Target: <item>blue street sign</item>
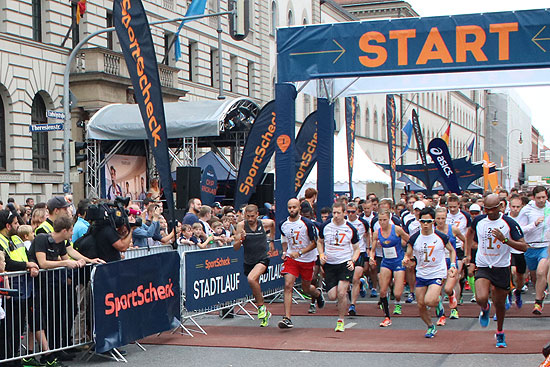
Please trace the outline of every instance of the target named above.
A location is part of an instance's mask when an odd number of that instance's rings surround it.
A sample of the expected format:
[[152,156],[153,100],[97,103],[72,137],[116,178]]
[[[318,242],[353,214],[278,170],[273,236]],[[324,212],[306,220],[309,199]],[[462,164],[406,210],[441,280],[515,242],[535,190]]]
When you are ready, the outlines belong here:
[[56,123],[54,124],[40,124],[30,125],[29,127],[29,131],[32,132],[41,132],[58,131],[63,130],[65,124],[61,123]]
[[57,119],[64,120],[66,116],[64,112],[58,111],[47,110],[46,113],[47,118]]
[[278,82],[288,82],[322,78],[407,74],[543,68],[550,68],[550,9],[420,18],[405,18],[386,20],[311,25],[299,27],[280,28],[277,33],[278,65]]

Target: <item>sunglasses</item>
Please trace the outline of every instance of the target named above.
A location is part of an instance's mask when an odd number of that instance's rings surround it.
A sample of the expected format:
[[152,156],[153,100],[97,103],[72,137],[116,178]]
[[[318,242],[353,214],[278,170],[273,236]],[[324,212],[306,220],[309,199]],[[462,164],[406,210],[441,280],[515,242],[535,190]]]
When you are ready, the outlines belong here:
[[428,224],[433,223],[434,221],[434,219],[421,219],[419,220],[421,223]]
[[356,213],[356,210],[347,210],[348,215],[349,214],[353,214]]

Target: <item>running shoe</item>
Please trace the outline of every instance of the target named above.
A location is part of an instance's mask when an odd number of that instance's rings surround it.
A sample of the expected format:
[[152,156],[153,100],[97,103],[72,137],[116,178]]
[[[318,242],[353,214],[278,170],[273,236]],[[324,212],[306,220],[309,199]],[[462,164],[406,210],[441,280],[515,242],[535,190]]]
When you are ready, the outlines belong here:
[[496,342],[496,347],[499,348],[506,348],[507,346],[505,339],[505,333],[501,332],[495,334]]
[[314,303],[312,303],[309,308],[308,313],[312,314],[316,313],[316,307]]
[[437,332],[435,325],[433,325],[429,327],[425,335],[426,338],[433,338]]
[[528,287],[526,283],[522,288],[521,292],[524,293],[526,293],[528,289]]
[[437,322],[437,326],[445,326],[446,322],[446,318],[444,315],[440,317]]
[[477,302],[475,296],[472,296],[472,298],[470,300],[471,303],[476,303]]
[[540,315],[542,314],[543,306],[539,304],[535,303],[534,308],[532,312],[532,313],[536,315]]
[[269,318],[270,318],[272,314],[268,311],[266,311],[266,315],[262,320],[260,324],[260,327],[267,327],[269,322]]
[[280,329],[284,329],[293,328],[293,324],[291,320],[289,318],[285,317],[283,317],[283,319],[278,322],[278,326]]
[[382,321],[384,322],[381,322],[379,326],[382,327],[388,327],[392,325],[391,319],[387,317]]
[[497,317],[496,312],[494,316],[493,315],[493,320],[496,321],[497,321]]
[[38,361],[35,357],[31,357],[29,358],[23,358],[22,361],[22,366],[25,367],[41,367],[47,365],[44,363],[42,363]]
[[505,300],[505,310],[509,310],[511,306],[511,304],[510,297],[507,296]]
[[512,291],[508,293],[507,302],[510,306],[512,304],[513,300],[513,294],[515,291],[515,289],[513,290]]
[[362,298],[365,298],[367,294],[367,289],[366,291],[367,284],[366,280],[362,277],[360,279],[360,289],[359,293]]
[[402,313],[402,306],[400,304],[396,304],[394,307],[393,314],[396,315],[401,315]]
[[444,310],[442,302],[441,295],[439,298],[439,302],[436,307],[436,315],[437,317],[441,317],[444,316]]
[[451,296],[449,296],[449,306],[451,309],[455,309],[456,308],[458,303],[455,293],[454,289],[453,292]]
[[370,296],[371,298],[375,298],[379,296],[378,295],[376,288],[371,288],[371,292]]
[[468,290],[467,291],[471,290],[469,283],[466,281],[464,286],[464,290]]
[[349,307],[348,311],[348,315],[352,316],[356,316],[356,310],[355,305],[351,304]]
[[317,288],[317,289],[320,293],[319,297],[316,298],[318,308],[321,309],[323,308],[325,304],[325,300],[323,294],[323,292],[321,288]]
[[266,310],[267,312],[265,305],[263,305],[258,308],[258,319],[262,320],[263,319],[266,317]]
[[522,307],[523,303],[521,296],[521,292],[516,290],[515,295],[515,302],[518,309],[520,309]]
[[345,330],[345,326],[344,321],[337,321],[337,326],[336,324],[335,331],[338,332],[344,332]]
[[459,314],[457,310],[458,309],[451,309],[450,316],[449,318],[452,319],[459,319]]
[[65,367],[66,365],[64,364],[56,358],[51,361],[46,361],[46,362],[44,366],[51,367]]
[[461,296],[458,302],[459,305],[462,305],[463,303],[463,296]]
[[415,296],[414,292],[410,292],[405,302],[408,303],[413,303],[415,300]]
[[486,327],[489,325],[490,319],[489,315],[490,316],[491,303],[489,300],[488,305],[486,310],[481,309],[479,316],[479,320],[481,327],[485,328]]

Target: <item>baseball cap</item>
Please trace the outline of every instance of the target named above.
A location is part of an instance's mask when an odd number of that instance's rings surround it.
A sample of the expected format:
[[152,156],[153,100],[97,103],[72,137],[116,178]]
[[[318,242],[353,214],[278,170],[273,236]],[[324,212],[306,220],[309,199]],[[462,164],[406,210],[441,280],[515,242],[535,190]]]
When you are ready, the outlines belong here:
[[223,208],[221,204],[219,203],[221,202],[214,202],[213,205],[213,207],[221,209]]
[[477,212],[481,212],[481,207],[477,204],[473,203],[475,204],[473,204],[469,207],[469,211],[472,212],[472,211]]
[[425,204],[423,201],[419,200],[415,202],[413,206],[413,211],[414,209],[418,209],[420,210],[424,209],[426,205]]
[[48,211],[52,211],[57,208],[66,208],[70,206],[72,204],[70,204],[66,201],[64,197],[60,196],[56,196],[47,201],[47,205]]

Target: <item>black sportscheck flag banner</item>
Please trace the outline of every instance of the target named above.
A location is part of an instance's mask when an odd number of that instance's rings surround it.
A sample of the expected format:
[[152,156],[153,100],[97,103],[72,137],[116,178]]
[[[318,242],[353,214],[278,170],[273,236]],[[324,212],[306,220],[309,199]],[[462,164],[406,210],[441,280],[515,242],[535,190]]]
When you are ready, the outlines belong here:
[[317,161],[317,147],[318,143],[317,132],[317,111],[315,111],[307,116],[302,125],[295,140],[296,161],[295,194],[297,195],[303,186],[313,167]]
[[353,199],[353,183],[352,179],[354,163],[354,149],[355,133],[357,117],[358,102],[357,97],[346,97],[345,102],[346,133],[347,150],[349,167],[349,187],[350,195]]
[[431,192],[431,183],[430,176],[428,170],[428,166],[426,152],[423,139],[422,131],[419,122],[418,115],[415,109],[412,110],[412,115],[413,129],[417,146],[417,150],[420,156],[422,163],[424,167],[426,176],[427,192]]
[[248,135],[241,159],[235,190],[234,203],[235,209],[247,203],[250,197],[254,191],[270,159],[275,152],[276,142],[275,132],[276,130],[276,122],[275,101],[270,101],[260,110],[253,123]]
[[443,179],[443,183],[449,191],[457,194],[461,194],[461,190],[448,148],[447,144],[442,138],[435,138],[429,143],[428,148],[429,153],[440,174]]
[[391,179],[391,184],[392,198],[395,202],[395,192],[396,170],[396,149],[397,145],[396,138],[396,125],[395,106],[395,102],[394,98],[392,94],[388,94],[386,97],[386,112],[387,126],[388,148],[390,169]]
[[169,213],[170,226],[175,225],[174,218],[173,183],[171,175],[164,107],[155,51],[149,25],[143,5],[141,0],[114,0],[113,9],[114,26],[123,52],[132,82],[136,101],[139,106],[149,143],[152,149]]

